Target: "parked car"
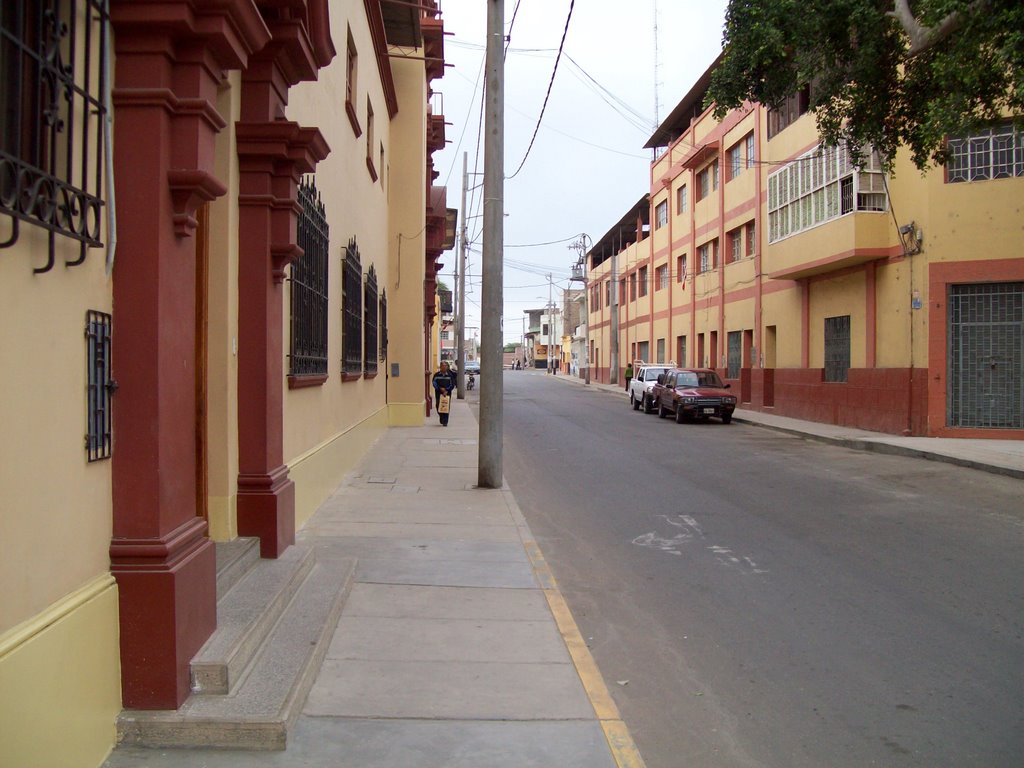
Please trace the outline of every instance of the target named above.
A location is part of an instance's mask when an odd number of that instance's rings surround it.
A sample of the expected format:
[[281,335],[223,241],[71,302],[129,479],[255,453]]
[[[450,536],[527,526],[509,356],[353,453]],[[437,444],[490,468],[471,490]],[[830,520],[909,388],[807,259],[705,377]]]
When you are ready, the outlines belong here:
[[658,381],[652,392],[660,419],[674,413],[676,423],[697,419],[706,420],[710,417],[720,418],[723,424],[730,424],[738,398],[728,392],[730,385],[723,383],[715,370],[695,368],[692,369],[671,369],[658,377]]
[[628,389],[629,401],[634,410],[639,410],[642,406],[645,413],[654,413],[654,402],[651,396],[651,392],[656,383],[658,376],[667,372],[671,368],[663,365],[642,365],[637,368],[633,377],[630,381]]
[[467,360],[464,364],[464,369],[466,374],[472,373],[475,375],[480,375],[480,365],[479,361],[475,360]]

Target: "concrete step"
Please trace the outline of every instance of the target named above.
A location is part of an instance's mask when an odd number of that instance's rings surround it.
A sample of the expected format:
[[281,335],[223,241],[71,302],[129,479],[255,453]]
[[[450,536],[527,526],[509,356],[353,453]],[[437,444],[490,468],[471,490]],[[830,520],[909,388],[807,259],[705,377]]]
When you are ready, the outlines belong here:
[[218,599],[225,594],[260,560],[259,541],[258,537],[239,537],[229,542],[219,542],[215,545],[217,577],[216,583]]
[[217,628],[191,662],[191,687],[193,694],[227,694],[241,672],[249,663],[315,563],[315,553],[309,546],[291,546],[276,560],[259,560],[227,593],[218,593]]
[[282,750],[286,747],[288,734],[302,708],[324,658],[352,584],[356,561],[351,558],[330,558],[315,563],[248,666],[227,695],[191,695],[177,711],[123,710],[118,721],[118,742],[157,748],[180,747],[208,747],[259,750]]

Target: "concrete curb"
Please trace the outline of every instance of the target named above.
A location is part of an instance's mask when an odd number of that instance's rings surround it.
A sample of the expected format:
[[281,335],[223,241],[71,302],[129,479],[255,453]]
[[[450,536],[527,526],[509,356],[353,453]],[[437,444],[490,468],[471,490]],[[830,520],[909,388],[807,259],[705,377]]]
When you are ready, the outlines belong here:
[[[887,441],[884,435],[880,435],[878,439],[870,439],[824,435],[810,430],[805,430],[790,426],[766,423],[755,419],[734,415],[734,422],[768,429],[824,443],[861,451],[923,459],[945,463],[1016,479],[1024,479],[1024,470],[990,463],[984,461],[925,450],[919,447],[902,445]],[[588,385],[570,375],[556,377],[595,391],[602,391],[613,395],[624,394],[624,390],[610,390],[607,385]]]
[[734,422],[768,429],[815,441],[861,451],[923,459],[959,466],[1018,479],[1024,479],[1024,470],[984,462],[887,442],[880,440],[828,436],[786,426],[766,423],[734,415]]
[[516,526],[520,540],[530,562],[532,572],[544,595],[551,613],[601,728],[612,756],[618,768],[645,768],[645,764],[627,726],[623,720],[595,661],[590,653],[566,602],[535,538],[505,478],[504,477],[501,492]]

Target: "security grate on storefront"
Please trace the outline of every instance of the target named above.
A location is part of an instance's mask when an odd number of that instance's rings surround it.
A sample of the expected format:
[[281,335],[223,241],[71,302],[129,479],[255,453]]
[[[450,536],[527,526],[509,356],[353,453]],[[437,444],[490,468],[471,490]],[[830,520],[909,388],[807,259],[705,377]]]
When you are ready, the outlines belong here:
[[949,304],[949,360],[947,421],[950,427],[1024,429],[1024,282],[958,285],[950,285]]

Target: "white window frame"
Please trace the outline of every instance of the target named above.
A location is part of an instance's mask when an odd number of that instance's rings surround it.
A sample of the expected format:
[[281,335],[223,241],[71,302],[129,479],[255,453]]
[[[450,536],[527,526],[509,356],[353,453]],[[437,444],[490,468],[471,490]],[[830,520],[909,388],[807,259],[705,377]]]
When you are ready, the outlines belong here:
[[1010,122],[1006,122],[965,136],[950,137],[946,145],[951,157],[946,165],[946,183],[958,183],[1017,177],[1024,177],[1024,134]]
[[668,200],[666,199],[656,204],[655,209],[655,229],[659,229],[668,224]]
[[851,213],[860,212],[887,212],[889,208],[887,189],[880,162],[874,150],[866,149],[866,161],[862,170],[857,171],[847,148],[845,144],[835,147],[825,147],[821,144],[768,176],[768,193],[769,243],[773,243]]

